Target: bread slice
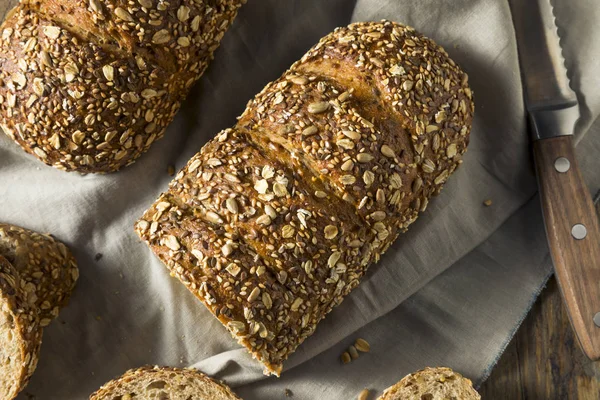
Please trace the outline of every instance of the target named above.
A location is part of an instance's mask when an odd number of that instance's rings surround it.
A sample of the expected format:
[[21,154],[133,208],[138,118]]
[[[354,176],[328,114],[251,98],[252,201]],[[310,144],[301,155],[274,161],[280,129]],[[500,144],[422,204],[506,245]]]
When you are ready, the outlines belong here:
[[6,258],[15,268],[24,282],[23,286],[28,303],[39,309],[41,326],[46,326],[57,316],[60,308],[66,305],[79,274],[76,262],[70,251],[66,246],[49,235],[45,235],[16,226],[0,223],[0,255]]
[[437,367],[435,368],[426,368],[406,376],[396,384],[385,390],[383,394],[378,400],[481,400],[480,396],[473,387],[471,381],[450,369],[445,367]]
[[27,304],[21,281],[17,271],[4,257],[0,256],[0,399],[11,400],[24,388],[37,365],[39,349],[41,344],[42,333],[36,310]]
[[138,369],[129,370],[122,376],[105,384],[96,392],[90,396],[90,400],[139,400],[143,399],[164,400],[241,400],[227,386],[210,378],[204,374],[194,369],[177,369],[179,368],[145,366]]

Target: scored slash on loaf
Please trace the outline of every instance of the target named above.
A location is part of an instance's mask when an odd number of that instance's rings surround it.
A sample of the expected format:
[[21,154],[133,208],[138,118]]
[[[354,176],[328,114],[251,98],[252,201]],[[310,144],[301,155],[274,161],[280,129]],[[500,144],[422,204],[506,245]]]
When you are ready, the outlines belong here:
[[166,265],[266,368],[266,373],[280,374],[284,361],[315,330],[318,323],[355,288],[366,271],[427,207],[430,196],[437,194],[452,172],[459,166],[468,143],[474,107],[466,76],[441,47],[408,27],[388,21],[377,23],[356,23],[327,35],[288,71],[258,94],[233,128],[221,132],[192,159],[136,225],[136,230]]
[[0,124],[5,132],[25,150],[47,164],[66,171],[93,172],[112,172],[132,163],[156,140],[162,137],[192,85],[204,72],[223,36],[244,0],[227,0],[205,1],[186,0],[171,2],[152,0],[129,1],[121,0],[25,0],[10,13],[0,30]]

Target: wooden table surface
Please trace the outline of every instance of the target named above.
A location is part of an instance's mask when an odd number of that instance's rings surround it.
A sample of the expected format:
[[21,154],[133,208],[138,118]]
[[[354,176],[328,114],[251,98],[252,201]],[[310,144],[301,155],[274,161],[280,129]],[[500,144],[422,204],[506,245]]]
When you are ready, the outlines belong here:
[[600,362],[591,362],[582,353],[572,331],[559,291],[556,281],[552,278],[511,342],[487,381],[483,385],[480,390],[483,400],[505,399],[510,400],[555,400],[567,400],[571,399],[586,400],[600,400]]

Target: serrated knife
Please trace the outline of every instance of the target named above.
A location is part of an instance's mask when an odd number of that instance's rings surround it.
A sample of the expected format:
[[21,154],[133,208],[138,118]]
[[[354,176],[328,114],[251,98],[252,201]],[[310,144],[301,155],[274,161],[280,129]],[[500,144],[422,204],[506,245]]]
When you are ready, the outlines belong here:
[[556,275],[572,326],[585,354],[592,360],[600,359],[600,228],[594,205],[576,161],[573,142],[573,131],[579,116],[579,109],[576,95],[570,87],[552,7],[548,0],[509,0],[515,29],[524,93],[525,106],[529,117],[533,144],[533,151],[546,232]]

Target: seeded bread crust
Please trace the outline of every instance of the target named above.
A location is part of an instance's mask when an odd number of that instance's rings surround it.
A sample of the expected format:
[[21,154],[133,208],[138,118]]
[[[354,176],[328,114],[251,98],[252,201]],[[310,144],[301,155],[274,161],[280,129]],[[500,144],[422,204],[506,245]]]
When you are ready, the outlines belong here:
[[434,368],[427,368],[408,375],[401,380],[396,384],[385,390],[383,394],[378,400],[445,400],[449,399],[472,400],[481,400],[480,396],[474,389],[470,380],[455,372],[449,368],[443,367],[438,367]]
[[[467,76],[436,43],[400,24],[384,21],[377,23],[360,23],[340,28],[324,38],[279,79],[270,84],[252,100],[234,128],[223,131],[192,158],[159,199],[135,226],[138,233],[175,275],[200,298],[231,332],[265,367],[265,373],[279,374],[287,357],[316,329],[316,325],[357,285],[367,269],[426,208],[430,197],[438,193],[450,174],[459,166],[468,143],[474,108]],[[290,300],[280,302],[274,312],[269,307],[273,298]],[[218,239],[205,237],[210,230],[220,233]]]
[[58,316],[60,308],[66,305],[78,278],[79,272],[76,261],[70,251],[64,244],[50,236],[42,234],[16,226],[0,223],[0,256],[7,258],[17,270],[23,283],[23,289],[29,305],[38,309],[41,326],[45,326]]
[[28,152],[47,164],[63,170],[90,173],[112,172],[132,163],[156,140],[162,137],[194,82],[202,75],[226,31],[244,0],[226,0],[206,1],[184,0],[159,3],[155,0],[126,1],[120,0],[102,1],[26,0],[12,11],[0,29],[0,124],[7,134]]
[[121,377],[107,383],[90,396],[90,400],[127,400],[152,398],[161,399],[161,392],[166,393],[169,399],[174,400],[241,400],[224,384],[214,380],[194,369],[181,369],[167,367],[148,366],[128,371]]
[[23,283],[17,271],[5,258],[0,255],[0,322],[0,337],[2,342],[0,346],[0,398],[8,400],[15,398],[20,391],[26,386],[37,365],[42,336],[42,331],[36,309],[28,304],[23,287]]

